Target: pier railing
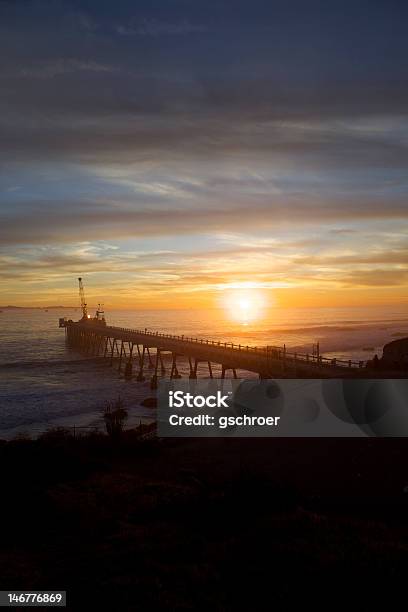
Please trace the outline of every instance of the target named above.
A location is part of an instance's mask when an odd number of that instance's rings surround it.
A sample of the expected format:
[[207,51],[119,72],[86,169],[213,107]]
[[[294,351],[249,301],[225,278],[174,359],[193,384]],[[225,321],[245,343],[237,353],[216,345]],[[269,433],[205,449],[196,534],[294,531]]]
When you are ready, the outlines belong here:
[[256,346],[245,345],[200,338],[183,335],[176,335],[159,332],[112,326],[106,326],[104,330],[110,329],[127,333],[156,337],[201,345],[206,345],[222,349],[229,349],[233,351],[257,354],[265,358],[275,359],[283,361],[286,360],[314,364],[318,366],[353,368],[362,368],[366,365],[365,361],[348,360],[336,358],[325,357],[321,355],[288,351],[285,346],[279,346],[269,345],[260,347]]

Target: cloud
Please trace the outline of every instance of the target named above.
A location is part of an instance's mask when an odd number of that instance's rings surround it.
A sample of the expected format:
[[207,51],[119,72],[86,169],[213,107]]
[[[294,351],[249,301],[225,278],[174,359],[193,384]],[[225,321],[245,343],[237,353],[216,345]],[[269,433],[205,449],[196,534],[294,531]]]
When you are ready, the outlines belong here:
[[263,256],[263,250],[249,252],[241,251],[238,244],[236,251],[228,250],[216,253],[195,250],[185,251],[148,251],[142,252],[124,251],[102,243],[81,243],[77,245],[53,247],[28,247],[0,254],[0,279],[7,283],[54,284],[75,278],[84,272],[91,278],[104,278],[106,283],[125,287],[137,283],[141,293],[174,291],[186,293],[218,290],[225,287],[242,286],[242,281],[250,277],[252,285],[265,289],[313,287],[327,288],[335,286],[339,288],[378,287],[405,287],[408,279],[408,267],[403,265],[406,258],[404,252],[397,267],[383,263],[379,269],[342,269],[342,265],[329,267],[324,254],[322,259],[304,268],[297,260],[293,243],[291,252],[283,242],[282,248],[275,244],[275,252],[279,254],[279,260],[272,262]]
[[348,222],[397,219],[408,220],[408,208],[404,200],[387,206],[383,201],[355,202],[348,199],[341,202],[307,201],[303,198],[297,199],[249,198],[246,203],[231,202],[226,197],[223,201],[212,201],[212,207],[193,206],[180,208],[175,201],[167,208],[158,206],[154,209],[130,202],[72,201],[67,200],[56,208],[52,202],[30,202],[30,207],[25,209],[23,214],[3,214],[1,218],[0,239],[3,244],[34,243],[46,243],[71,241],[74,235],[77,240],[88,240],[151,236],[174,236],[186,234],[199,234],[225,230],[266,229],[276,232],[277,226],[288,227],[300,224],[310,226],[344,220]]
[[374,270],[360,271],[355,271],[351,273],[343,279],[344,284],[353,287],[359,286],[368,287],[391,287],[406,286],[408,281],[408,269],[399,270],[379,269]]
[[[238,166],[245,164],[255,174],[258,168],[258,178],[251,179],[259,187],[259,168],[269,167],[269,174],[275,166],[277,175],[283,169],[293,182],[306,182],[307,190],[349,189],[355,193],[376,184],[382,190],[394,191],[406,187],[408,167],[408,144],[394,133],[369,136],[352,129],[347,125],[340,128],[335,121],[332,126],[310,121],[310,127],[306,130],[296,123],[235,117],[219,109],[216,117],[211,117],[205,109],[194,111],[195,100],[187,111],[182,114],[171,108],[172,100],[163,91],[163,96],[149,100],[149,85],[141,81],[139,96],[135,85],[128,84],[129,96],[127,100],[110,86],[104,96],[101,91],[100,73],[91,71],[88,75],[87,92],[71,83],[60,83],[57,89],[51,85],[53,79],[44,79],[44,86],[29,96],[30,106],[26,104],[25,92],[17,85],[18,99],[11,101],[0,117],[0,132],[3,145],[0,155],[7,163],[27,161],[79,162],[89,165],[105,165],[147,163],[162,164],[165,169],[169,162],[191,165],[194,160],[205,163],[209,160],[222,159],[224,165],[234,160]],[[218,185],[224,184],[228,189],[229,176],[215,177]],[[325,177],[305,173],[323,171],[331,173]],[[407,129],[408,122],[400,120],[400,131]],[[23,108],[18,108],[23,103],[27,108],[22,118]],[[246,187],[252,188],[248,175]],[[145,106],[149,108],[148,114],[143,115]],[[101,70],[109,70],[108,66],[101,66]],[[45,74],[53,74],[46,69]]]
[[[32,283],[60,280],[85,268],[96,275],[117,274],[139,279],[151,287],[212,287],[245,274],[267,283],[272,279],[332,286],[398,286],[406,281],[404,262],[408,206],[408,83],[405,78],[408,47],[403,6],[388,8],[385,2],[367,15],[362,8],[354,7],[352,17],[343,3],[314,11],[299,4],[295,13],[280,3],[238,3],[232,14],[230,4],[145,2],[93,3],[35,1],[0,3],[0,139],[1,145],[0,238],[7,252],[1,254],[0,275],[12,284],[13,277]],[[116,249],[95,247],[103,241],[115,244]]]
[[[352,255],[341,255],[332,256],[325,254],[324,259],[324,265],[327,266],[335,265],[336,267],[343,266],[356,266],[364,264],[399,264],[407,262],[406,264],[408,268],[408,248],[402,248],[400,249],[366,253],[363,250],[354,252]],[[297,263],[304,265],[319,265],[323,264],[321,256],[301,256],[296,259]],[[406,240],[408,243],[408,230]]]
[[177,22],[162,22],[155,19],[144,19],[139,23],[134,20],[129,24],[120,24],[116,25],[115,29],[117,33],[123,36],[132,36],[136,35],[143,36],[152,36],[156,37],[162,35],[183,35],[206,32],[208,31],[208,27],[202,24],[190,23],[187,19]]
[[23,77],[38,78],[45,79],[69,73],[80,72],[87,72],[102,73],[117,72],[115,67],[103,64],[90,60],[81,60],[65,58],[61,58],[57,59],[42,61],[35,61],[23,68],[19,69],[19,74]]

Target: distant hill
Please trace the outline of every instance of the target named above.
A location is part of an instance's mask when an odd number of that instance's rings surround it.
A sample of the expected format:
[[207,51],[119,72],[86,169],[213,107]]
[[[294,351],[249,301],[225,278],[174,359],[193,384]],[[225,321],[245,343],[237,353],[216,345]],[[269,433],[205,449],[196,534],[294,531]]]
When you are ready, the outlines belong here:
[[6,306],[0,306],[0,310],[16,310],[14,309],[23,310],[30,310],[37,309],[35,310],[64,309],[70,309],[77,308],[74,306],[64,306],[60,305],[54,306],[48,306],[26,307],[20,306],[8,305]]

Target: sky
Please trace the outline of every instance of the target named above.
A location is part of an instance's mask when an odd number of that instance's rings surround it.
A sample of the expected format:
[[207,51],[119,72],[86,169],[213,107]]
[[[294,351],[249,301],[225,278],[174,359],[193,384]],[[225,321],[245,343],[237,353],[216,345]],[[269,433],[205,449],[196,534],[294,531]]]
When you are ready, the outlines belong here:
[[332,306],[408,304],[408,39],[406,35],[408,3],[391,0],[330,1],[152,0],[146,1],[0,0],[0,304],[33,305],[77,305],[77,276],[83,276],[90,304],[103,301],[106,307],[175,308],[216,306],[228,292],[261,293],[267,303],[282,306]]

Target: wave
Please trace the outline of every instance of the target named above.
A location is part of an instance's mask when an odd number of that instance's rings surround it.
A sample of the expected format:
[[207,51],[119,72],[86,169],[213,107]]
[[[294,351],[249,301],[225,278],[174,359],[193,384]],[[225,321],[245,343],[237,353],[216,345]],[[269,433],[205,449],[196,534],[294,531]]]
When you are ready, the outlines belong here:
[[[358,330],[367,330],[374,329],[378,331],[385,331],[393,328],[388,324],[380,327],[376,324],[366,323],[362,324],[361,321],[359,324],[351,325],[317,325],[298,327],[279,327],[263,330],[256,330],[240,331],[238,335],[247,336],[267,336],[279,334],[303,334],[319,332],[321,333],[326,332],[350,332]],[[408,329],[407,332],[399,332],[403,335],[408,334]]]
[[0,363],[0,369],[14,369],[23,368],[50,367],[69,366],[73,366],[78,365],[85,362],[90,363],[96,363],[101,362],[102,356],[98,357],[84,358],[68,360],[48,359],[44,360],[22,361],[9,362],[5,363]]

